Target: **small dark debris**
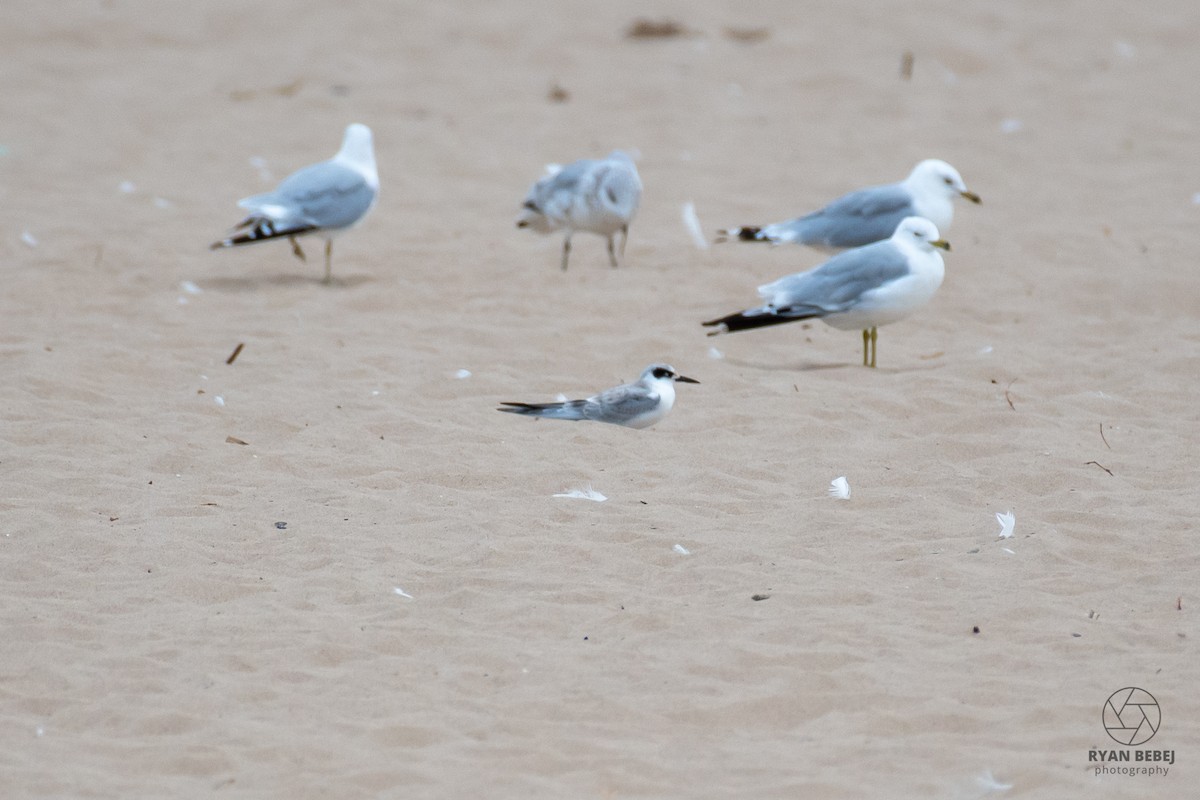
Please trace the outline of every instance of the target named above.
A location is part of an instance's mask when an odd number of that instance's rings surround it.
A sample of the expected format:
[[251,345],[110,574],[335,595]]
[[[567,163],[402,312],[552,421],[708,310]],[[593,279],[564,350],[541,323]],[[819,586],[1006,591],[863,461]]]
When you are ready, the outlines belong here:
[[547,100],[553,103],[560,104],[568,102],[570,98],[570,94],[567,89],[556,83],[550,87],[547,93]]
[[905,51],[902,56],[901,62],[900,73],[903,80],[911,80],[913,72],[915,57],[911,51]]
[[1106,467],[1098,462],[1094,460],[1091,461],[1085,462],[1084,461],[1084,465],[1095,465],[1103,470],[1111,476],[1115,475],[1111,470]]
[[753,28],[731,27],[725,27],[723,33],[728,39],[739,42],[749,44],[757,43],[766,40],[770,35],[770,29],[766,27]]
[[979,626],[975,625],[977,626],[973,626],[973,631],[972,629],[973,634],[979,634],[980,630]]
[[1075,638],[1081,638],[1082,634],[1073,632],[1071,635]]
[[232,365],[244,348],[244,343],[238,343],[232,352],[228,357],[225,362],[228,365]]
[[231,444],[243,445],[244,446],[250,444],[245,441],[231,435],[227,435],[225,442]]
[[762,601],[770,598],[770,594],[755,594],[750,598],[754,601]]
[[638,17],[629,27],[626,32],[626,37],[634,39],[671,38],[683,36],[688,33],[687,29],[678,22],[670,19],[652,20]]
[[288,523],[284,521],[278,521],[274,523],[275,529],[283,530],[287,528]]
[[588,641],[589,639],[589,637],[585,635],[583,638],[584,641]]

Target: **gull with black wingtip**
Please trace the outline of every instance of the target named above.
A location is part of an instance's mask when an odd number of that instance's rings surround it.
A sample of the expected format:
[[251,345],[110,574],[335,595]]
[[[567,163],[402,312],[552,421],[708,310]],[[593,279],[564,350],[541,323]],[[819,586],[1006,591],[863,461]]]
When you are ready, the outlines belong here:
[[960,196],[976,204],[981,202],[979,196],[968,190],[959,172],[944,160],[928,159],[917,164],[905,180],[897,183],[861,189],[839,198],[820,210],[798,218],[760,227],[748,226],[719,231],[722,237],[775,244],[794,243],[831,251],[861,246],[889,238],[901,220],[912,215],[927,218],[944,234],[949,231],[954,215],[953,201]]

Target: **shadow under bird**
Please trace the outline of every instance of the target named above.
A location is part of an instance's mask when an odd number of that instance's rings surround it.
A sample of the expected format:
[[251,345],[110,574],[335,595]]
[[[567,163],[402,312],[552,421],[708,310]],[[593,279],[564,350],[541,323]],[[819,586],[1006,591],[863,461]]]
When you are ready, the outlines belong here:
[[822,209],[801,217],[761,227],[748,226],[719,231],[721,242],[727,238],[776,244],[795,243],[832,251],[862,246],[889,238],[903,218],[914,216],[923,217],[934,223],[943,234],[949,231],[954,215],[953,201],[960,196],[976,204],[981,202],[979,196],[968,190],[959,172],[944,160],[928,159],[917,164],[906,179],[898,183],[864,188],[841,197]]
[[766,304],[702,323],[719,328],[709,336],[816,318],[837,329],[862,329],[864,366],[876,367],[877,327],[905,318],[930,301],[944,280],[944,262],[937,249],[950,250],[950,244],[941,238],[937,227],[927,219],[911,216],[901,221],[890,238],[840,253],[814,269],[787,276],[757,289]]
[[638,429],[649,427],[662,419],[673,407],[676,395],[674,384],[678,382],[698,384],[697,380],[679,374],[672,366],[665,364],[653,364],[645,368],[637,381],[611,388],[585,399],[551,403],[534,404],[504,401],[499,411],[538,417],[576,421],[587,420],[615,424]]
[[587,231],[605,237],[611,266],[618,267],[618,260],[614,247],[615,233],[622,233],[620,252],[623,259],[629,225],[637,214],[642,192],[642,184],[632,157],[620,150],[615,150],[604,159],[596,160],[589,159],[579,160],[562,167],[552,167],[547,175],[532,186],[525,199],[515,226],[544,234],[565,229],[561,265],[562,271],[567,269],[573,234],[577,231]]
[[325,284],[332,281],[332,238],[358,225],[374,207],[378,197],[379,181],[374,154],[372,131],[365,125],[354,123],[346,128],[341,149],[332,159],[305,167],[286,178],[274,191],[241,199],[238,205],[251,213],[234,227],[229,237],[213,243],[209,249],[241,246],[282,238],[289,239],[295,255],[303,261],[306,257],[297,240],[301,236],[314,235],[325,239]]

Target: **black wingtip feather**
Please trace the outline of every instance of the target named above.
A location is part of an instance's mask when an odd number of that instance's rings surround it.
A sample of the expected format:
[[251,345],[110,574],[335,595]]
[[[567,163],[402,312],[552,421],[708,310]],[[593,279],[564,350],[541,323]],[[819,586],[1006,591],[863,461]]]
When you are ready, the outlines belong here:
[[708,332],[710,336],[777,325],[811,318],[816,315],[788,315],[777,313],[766,313],[748,314],[744,312],[739,312],[728,316],[701,323],[705,327],[722,326],[719,330]]

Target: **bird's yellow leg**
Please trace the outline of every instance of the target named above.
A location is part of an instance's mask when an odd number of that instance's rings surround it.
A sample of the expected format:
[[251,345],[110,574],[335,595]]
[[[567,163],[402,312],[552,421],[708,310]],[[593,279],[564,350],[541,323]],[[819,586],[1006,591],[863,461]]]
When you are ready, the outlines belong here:
[[870,330],[871,356],[870,361],[870,367],[875,369],[876,365],[877,339],[877,328],[873,326]]
[[863,345],[863,366],[869,366],[868,357],[868,349],[870,338],[870,334],[868,329],[862,329]]

